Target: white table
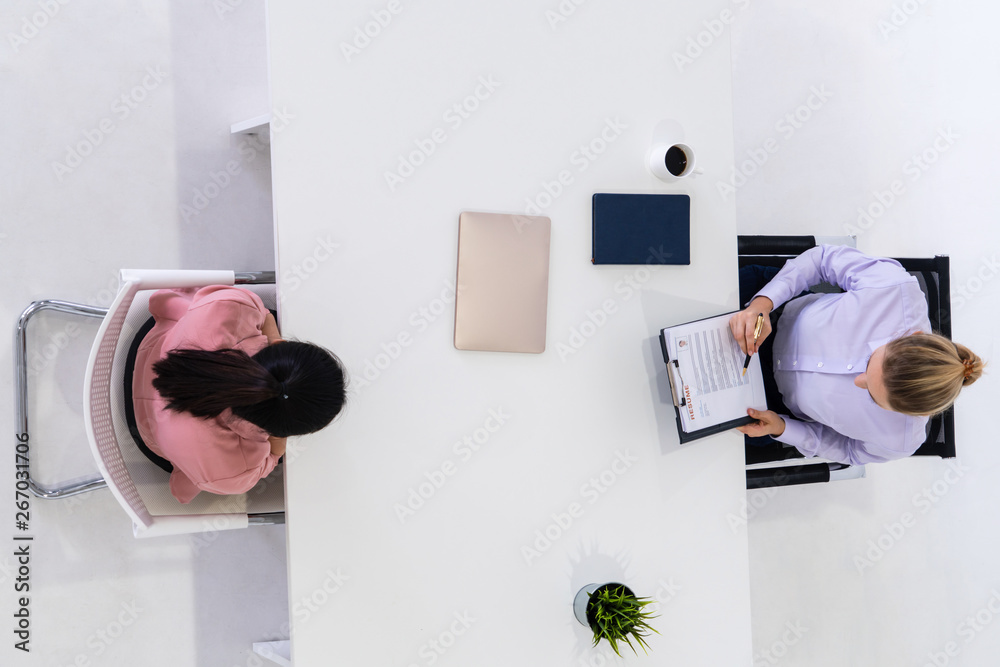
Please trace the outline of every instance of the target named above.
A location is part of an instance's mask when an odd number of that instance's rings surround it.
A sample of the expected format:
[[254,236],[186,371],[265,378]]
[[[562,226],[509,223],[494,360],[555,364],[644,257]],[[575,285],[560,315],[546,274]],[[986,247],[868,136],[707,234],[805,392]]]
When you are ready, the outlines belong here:
[[[656,337],[660,327],[737,308],[734,205],[716,190],[731,174],[733,156],[730,53],[724,2],[561,3],[571,15],[551,26],[560,3],[405,2],[398,4],[271,2],[269,8],[273,106],[289,121],[271,139],[282,320],[286,333],[327,345],[341,356],[353,375],[349,407],[333,426],[290,447],[287,469],[287,514],[294,665],[603,665],[571,611],[572,596],[586,583],[619,580],[662,601],[650,657],[632,659],[646,664],[733,665],[750,663],[751,648],[747,535],[734,521],[746,499],[741,435],[729,433],[679,448]],[[531,200],[553,219],[547,349],[542,355],[459,352],[452,345],[457,222],[461,210],[532,213]],[[596,192],[688,192],[692,198],[692,264],[688,267],[593,267],[590,260],[591,195]],[[678,120],[705,173],[680,184],[661,183],[644,166],[654,127],[663,119]],[[701,55],[680,69],[672,55],[688,48],[688,37],[703,44]],[[343,50],[366,26],[374,37]]]

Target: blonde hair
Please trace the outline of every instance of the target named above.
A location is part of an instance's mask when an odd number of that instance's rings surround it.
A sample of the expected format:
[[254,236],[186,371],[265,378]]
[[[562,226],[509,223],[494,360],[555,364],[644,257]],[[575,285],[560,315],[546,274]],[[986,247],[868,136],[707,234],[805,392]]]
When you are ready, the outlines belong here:
[[939,334],[915,333],[892,341],[887,344],[883,361],[882,374],[889,406],[892,410],[911,415],[931,415],[944,411],[954,403],[962,387],[972,384],[982,375],[984,364],[981,358],[964,346],[953,342]]

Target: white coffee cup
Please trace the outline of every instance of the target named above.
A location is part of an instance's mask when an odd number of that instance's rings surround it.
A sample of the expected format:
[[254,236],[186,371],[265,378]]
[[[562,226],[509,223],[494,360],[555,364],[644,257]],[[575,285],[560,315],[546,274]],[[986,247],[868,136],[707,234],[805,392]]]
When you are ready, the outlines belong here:
[[701,169],[696,169],[695,155],[692,149],[685,143],[659,143],[654,145],[649,155],[648,167],[655,176],[665,181],[675,181],[693,174],[703,173]]

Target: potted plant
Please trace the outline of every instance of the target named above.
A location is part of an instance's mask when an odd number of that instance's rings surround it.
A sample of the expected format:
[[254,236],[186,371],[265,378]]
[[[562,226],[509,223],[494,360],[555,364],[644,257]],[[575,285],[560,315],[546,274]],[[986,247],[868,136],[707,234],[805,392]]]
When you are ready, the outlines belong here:
[[632,639],[648,653],[645,637],[649,636],[649,632],[658,632],[647,623],[656,616],[645,607],[653,602],[650,598],[637,598],[631,589],[620,583],[607,583],[602,585],[592,584],[584,587],[578,592],[574,601],[574,614],[579,621],[593,631],[594,647],[603,639],[607,640],[616,654],[620,657],[619,642],[623,641],[637,654]]

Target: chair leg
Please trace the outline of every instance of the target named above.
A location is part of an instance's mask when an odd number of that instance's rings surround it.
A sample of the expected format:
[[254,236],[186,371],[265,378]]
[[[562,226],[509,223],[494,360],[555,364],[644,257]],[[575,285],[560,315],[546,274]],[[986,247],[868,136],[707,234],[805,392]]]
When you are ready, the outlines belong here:
[[40,486],[31,476],[30,468],[29,443],[27,368],[27,324],[32,317],[43,310],[53,310],[74,315],[104,319],[109,309],[57,300],[35,301],[23,311],[18,321],[15,331],[15,400],[16,424],[18,429],[16,462],[19,470],[28,470],[28,487],[36,497],[51,499],[64,498],[88,491],[106,487],[106,482],[100,476],[77,483],[48,488]]

